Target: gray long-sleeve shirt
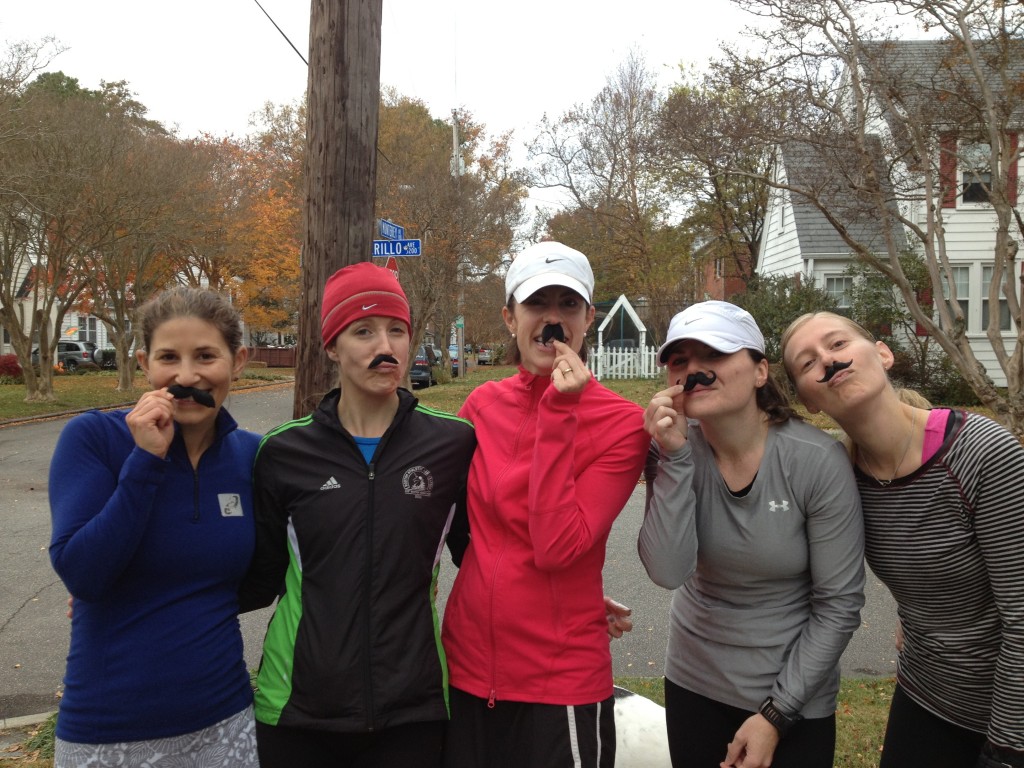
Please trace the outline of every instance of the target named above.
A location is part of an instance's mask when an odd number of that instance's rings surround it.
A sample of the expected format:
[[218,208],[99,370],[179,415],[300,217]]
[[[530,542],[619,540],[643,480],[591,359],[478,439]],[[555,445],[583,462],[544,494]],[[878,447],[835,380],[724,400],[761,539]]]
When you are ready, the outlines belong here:
[[864,538],[860,502],[852,469],[843,447],[828,435],[802,422],[793,420],[769,428],[764,454],[756,477],[746,496],[736,497],[727,488],[699,425],[691,422],[687,444],[671,455],[660,456],[654,443],[647,469],[647,506],[638,544],[641,559],[654,583],[674,590],[665,676],[677,685],[722,703],[753,711],[770,694],[783,711],[822,718],[834,713],[839,683],[839,659],[858,623],[864,588]]

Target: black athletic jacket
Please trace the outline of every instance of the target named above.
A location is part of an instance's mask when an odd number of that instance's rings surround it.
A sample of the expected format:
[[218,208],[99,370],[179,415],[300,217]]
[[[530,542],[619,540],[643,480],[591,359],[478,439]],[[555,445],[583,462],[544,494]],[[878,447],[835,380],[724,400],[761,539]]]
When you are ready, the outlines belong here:
[[435,603],[437,573],[446,537],[457,565],[468,541],[465,507],[466,478],[476,442],[471,424],[457,417],[421,406],[409,392],[399,389],[400,407],[369,465],[337,417],[338,389],[328,394],[313,414],[284,424],[264,436],[254,468],[256,551],[240,595],[242,611],[269,605],[285,586],[266,635],[257,684],[256,718],[266,724],[346,732],[368,732],[407,723],[447,719],[447,673]]

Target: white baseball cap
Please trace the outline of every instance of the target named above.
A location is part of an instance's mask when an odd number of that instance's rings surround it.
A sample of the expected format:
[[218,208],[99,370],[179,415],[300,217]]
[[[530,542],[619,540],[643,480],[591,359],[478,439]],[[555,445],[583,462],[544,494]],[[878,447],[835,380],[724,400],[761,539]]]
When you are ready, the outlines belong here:
[[538,290],[553,285],[567,287],[576,291],[591,305],[594,286],[594,275],[588,260],[583,253],[555,241],[545,241],[528,247],[519,253],[513,261],[506,275],[505,284],[507,303],[513,295],[517,302],[522,302]]
[[665,352],[670,346],[681,340],[691,339],[702,343],[722,353],[731,354],[745,348],[756,350],[763,355],[765,351],[764,338],[751,314],[742,308],[724,301],[711,300],[692,305],[674,316],[670,323],[665,343],[658,349],[657,360],[659,366],[666,365]]

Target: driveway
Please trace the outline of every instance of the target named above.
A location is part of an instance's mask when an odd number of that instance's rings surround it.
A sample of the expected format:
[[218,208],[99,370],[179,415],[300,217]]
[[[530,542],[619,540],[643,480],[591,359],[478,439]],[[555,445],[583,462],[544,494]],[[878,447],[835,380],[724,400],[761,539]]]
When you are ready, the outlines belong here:
[[[50,567],[47,551],[50,533],[47,493],[48,464],[59,432],[68,419],[60,418],[0,428],[0,697],[0,720],[56,709],[69,639],[69,623],[65,616],[67,592]],[[612,643],[614,669],[616,676],[658,676],[662,675],[670,593],[650,583],[637,556],[635,542],[643,514],[643,486],[638,486],[612,531],[608,544],[605,573],[606,591],[633,609],[634,632]],[[869,571],[866,607],[862,616],[862,628],[855,635],[842,661],[844,676],[895,675],[893,632],[896,611],[888,592]],[[243,427],[262,433],[291,417],[292,387],[279,385],[272,388],[233,393],[227,407]],[[271,608],[241,617],[249,666],[258,665],[260,645]],[[441,610],[456,570],[447,561],[439,581]],[[74,467],[67,467],[68,482],[89,482],[74,475]]]

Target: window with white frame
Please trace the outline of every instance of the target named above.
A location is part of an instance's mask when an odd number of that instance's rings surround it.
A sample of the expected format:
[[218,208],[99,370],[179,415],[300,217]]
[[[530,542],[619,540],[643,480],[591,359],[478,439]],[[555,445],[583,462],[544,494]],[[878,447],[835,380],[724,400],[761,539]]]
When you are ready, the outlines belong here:
[[[970,293],[970,266],[955,266],[950,268],[950,275],[955,285],[957,300],[963,314],[965,324],[969,327],[970,321],[969,309],[970,303],[969,299]],[[950,292],[948,283],[943,280],[943,297],[947,302],[950,301]]]
[[990,199],[991,171],[991,148],[989,143],[976,142],[962,144],[960,150],[960,168],[962,199],[963,203],[988,203]]
[[[988,328],[989,318],[989,304],[988,293],[993,276],[994,268],[991,266],[984,266],[982,273],[982,303],[981,330]],[[1003,331],[1009,331],[1011,328],[1011,321],[1007,299],[1006,299],[1000,286],[999,311],[999,329]]]
[[835,302],[838,309],[843,310],[849,310],[852,306],[852,293],[854,278],[849,276],[837,275],[830,276],[826,275],[824,278],[824,290]]
[[95,343],[98,341],[97,318],[93,316],[88,316],[78,315],[78,341],[90,341]]

